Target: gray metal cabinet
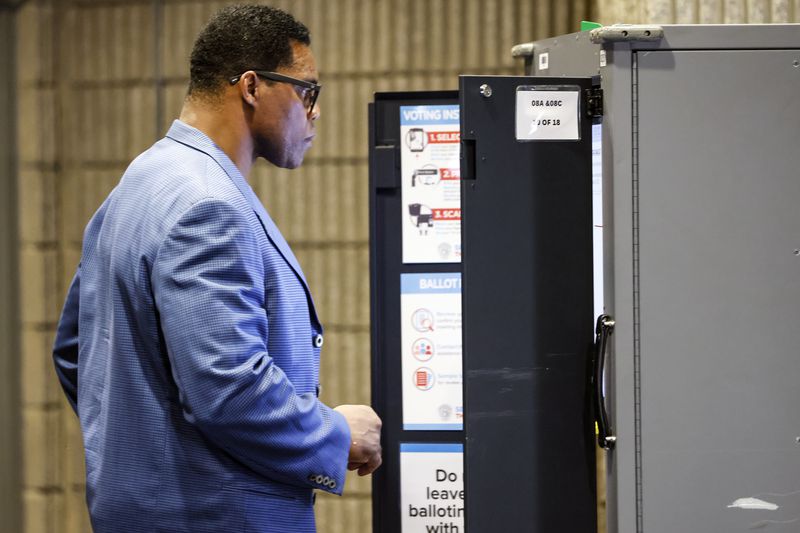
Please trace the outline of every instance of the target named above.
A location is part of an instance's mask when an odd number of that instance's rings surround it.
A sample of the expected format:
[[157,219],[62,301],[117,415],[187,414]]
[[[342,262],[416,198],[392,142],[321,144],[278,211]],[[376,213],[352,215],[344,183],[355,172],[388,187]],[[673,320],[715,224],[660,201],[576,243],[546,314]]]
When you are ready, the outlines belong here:
[[646,41],[631,39],[638,28],[604,30],[591,39],[588,32],[531,43],[517,49],[526,57],[530,76],[593,76],[603,89],[604,109],[602,136],[604,204],[605,308],[617,320],[606,377],[608,407],[617,442],[608,454],[609,531],[622,533],[774,531],[800,531],[800,163],[800,25],[666,26],[656,28]]

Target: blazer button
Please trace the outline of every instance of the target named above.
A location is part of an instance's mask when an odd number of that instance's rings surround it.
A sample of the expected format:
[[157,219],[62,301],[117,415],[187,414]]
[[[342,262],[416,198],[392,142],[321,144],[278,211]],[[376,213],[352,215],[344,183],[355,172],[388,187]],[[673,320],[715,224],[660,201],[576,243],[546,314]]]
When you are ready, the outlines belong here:
[[324,337],[320,334],[316,334],[313,340],[313,342],[315,347],[317,348],[321,348],[324,342]]

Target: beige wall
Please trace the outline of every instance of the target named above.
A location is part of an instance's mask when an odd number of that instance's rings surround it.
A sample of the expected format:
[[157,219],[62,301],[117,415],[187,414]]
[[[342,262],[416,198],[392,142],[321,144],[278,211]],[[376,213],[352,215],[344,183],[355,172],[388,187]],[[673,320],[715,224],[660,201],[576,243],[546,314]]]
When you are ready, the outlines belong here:
[[[208,16],[225,2],[174,0],[29,0],[17,13],[18,184],[21,347],[20,364],[22,467],[25,532],[68,533],[89,531],[85,510],[82,449],[75,417],[65,403],[50,365],[50,347],[64,292],[78,260],[83,226],[133,157],[163,134],[180,107],[186,84],[187,55],[194,36]],[[369,341],[367,209],[367,103],[374,91],[457,88],[457,73],[521,73],[508,52],[513,44],[574,31],[582,18],[607,22],[779,22],[800,20],[800,0],[545,0],[286,0],[272,4],[288,9],[309,25],[325,88],[321,97],[322,115],[318,140],[301,169],[290,173],[258,164],[253,177],[254,187],[297,253],[309,280],[327,333],[323,357],[323,399],[332,404],[369,401]],[[317,511],[321,532],[367,532],[370,527],[369,480],[350,477],[345,498],[319,497]]]
[[[85,510],[82,449],[76,420],[63,398],[50,364],[50,347],[64,292],[78,260],[83,227],[133,157],[162,135],[179,110],[187,81],[187,55],[196,32],[212,12],[226,2],[171,0],[29,0],[18,12],[18,109],[20,238],[22,459],[25,532],[68,533],[89,531]],[[367,189],[367,103],[374,91],[457,88],[457,73],[521,73],[508,52],[513,44],[577,30],[578,20],[592,17],[588,0],[301,0],[272,2],[294,13],[310,27],[324,86],[318,140],[301,169],[291,173],[257,165],[252,184],[293,247],[306,272],[327,332],[323,358],[323,399],[332,404],[369,401],[369,347]],[[350,477],[345,498],[319,497],[317,512],[322,533],[370,531],[370,481]]]
[[0,227],[5,228],[0,234],[0,316],[0,376],[6,377],[0,385],[0,476],[0,514],[3,518],[3,526],[12,531],[19,531],[20,499],[18,458],[20,454],[19,423],[20,412],[19,395],[19,327],[17,319],[19,311],[17,300],[18,284],[16,189],[16,87],[14,81],[16,73],[14,58],[16,45],[15,16],[15,5],[6,0],[0,0]]
[[605,24],[622,23],[652,23],[669,24],[673,23],[686,24],[694,23],[703,24],[780,23],[800,21],[800,0],[598,0],[599,20]]
[[[193,38],[207,16],[225,2],[197,1],[30,0],[17,13],[18,184],[21,323],[20,385],[24,532],[88,532],[85,508],[82,452],[76,419],[64,402],[50,364],[50,347],[63,296],[79,255],[82,227],[132,158],[164,132],[180,107],[186,82],[186,57]],[[310,26],[325,88],[320,101],[323,112],[318,139],[303,168],[291,174],[258,164],[252,184],[293,246],[306,271],[328,334],[323,356],[323,397],[328,403],[369,402],[369,374],[366,107],[373,91],[456,88],[458,73],[519,73],[508,52],[512,44],[577,30],[580,18],[613,22],[780,22],[800,20],[800,0],[599,0],[594,14],[588,0],[299,0],[273,3],[291,11]],[[317,506],[321,532],[369,531],[369,481],[350,477],[345,498],[320,497]]]

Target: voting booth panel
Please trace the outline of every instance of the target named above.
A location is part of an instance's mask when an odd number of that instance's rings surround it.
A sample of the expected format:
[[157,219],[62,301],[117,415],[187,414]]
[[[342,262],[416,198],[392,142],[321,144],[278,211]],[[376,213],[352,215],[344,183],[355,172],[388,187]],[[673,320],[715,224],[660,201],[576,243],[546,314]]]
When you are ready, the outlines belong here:
[[[609,533],[651,533],[681,531],[796,531],[800,518],[800,413],[797,409],[800,343],[795,331],[800,321],[800,181],[795,160],[800,121],[800,25],[692,26],[619,25],[518,45],[513,54],[524,59],[528,77],[462,76],[458,93],[377,94],[371,113],[371,183],[373,400],[384,421],[385,466],[373,481],[375,531],[596,531],[593,444],[607,449]],[[602,193],[602,209],[591,203]],[[592,286],[592,254],[597,282]]]
[[593,322],[592,314],[591,125],[586,100],[591,88],[590,79],[463,76],[460,81],[461,127],[464,166],[462,172],[464,317],[466,522],[468,531],[594,531],[596,510],[594,446],[590,387]]
[[382,532],[533,531],[562,530],[585,532],[596,531],[593,395],[591,389],[593,349],[591,117],[588,112],[591,80],[482,76],[463,76],[458,93],[378,93],[370,109],[370,175],[373,403],[384,421],[384,466],[375,474],[373,484],[373,530]]
[[609,369],[610,415],[617,444],[608,455],[608,531],[623,533],[690,531],[797,531],[800,515],[800,412],[796,409],[800,376],[800,341],[795,333],[800,320],[800,182],[795,155],[800,128],[800,24],[728,26],[617,26],[525,44],[515,50],[526,58],[529,74],[557,76],[601,76],[604,102],[602,146],[605,199],[605,304],[616,323]]
[[[371,282],[372,404],[383,420],[383,466],[373,474],[373,530],[382,532],[419,531],[463,531],[464,504],[463,491],[463,411],[461,377],[461,262],[442,262],[439,245],[446,242],[449,259],[460,253],[460,225],[453,230],[454,220],[434,219],[433,207],[438,211],[460,209],[459,181],[458,138],[439,143],[430,143],[429,132],[444,140],[447,132],[458,132],[458,96],[456,91],[378,94],[370,108],[370,260]],[[404,263],[404,255],[418,261],[422,263]],[[406,111],[406,120],[401,121],[401,110]],[[430,154],[435,147],[438,155],[432,158]],[[407,160],[401,175],[402,158]]]

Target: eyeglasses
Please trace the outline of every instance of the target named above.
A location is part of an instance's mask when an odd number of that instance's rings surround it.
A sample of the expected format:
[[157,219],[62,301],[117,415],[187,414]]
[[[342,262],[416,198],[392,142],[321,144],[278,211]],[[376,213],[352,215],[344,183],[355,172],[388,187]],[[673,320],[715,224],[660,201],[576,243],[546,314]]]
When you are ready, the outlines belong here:
[[[302,99],[310,117],[316,104],[322,85],[273,72],[253,70],[260,77],[274,81],[289,83],[299,87],[303,88]],[[242,75],[238,75],[229,79],[230,84],[233,85],[239,81]]]

